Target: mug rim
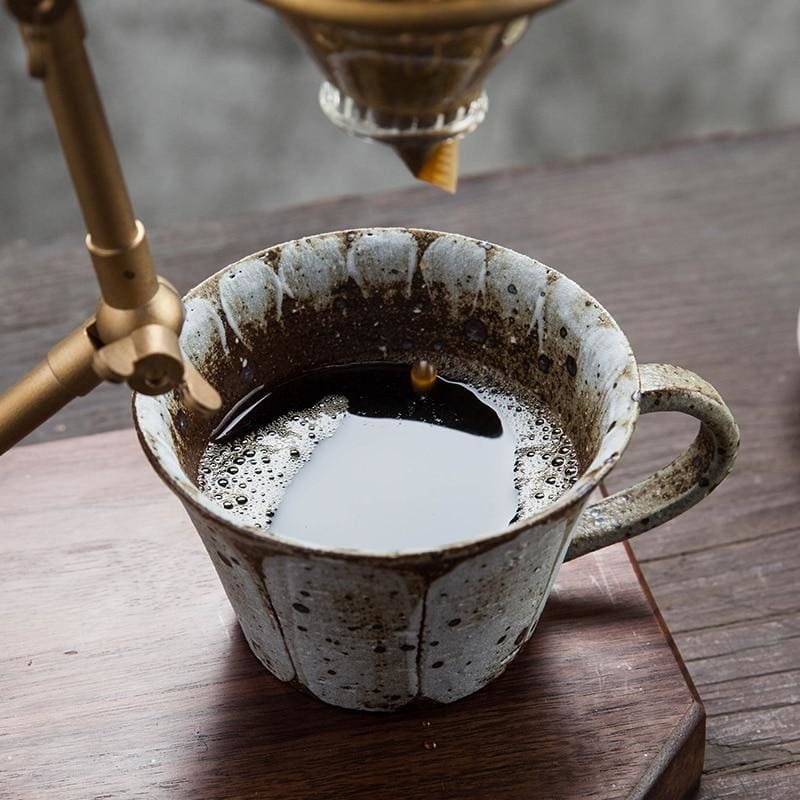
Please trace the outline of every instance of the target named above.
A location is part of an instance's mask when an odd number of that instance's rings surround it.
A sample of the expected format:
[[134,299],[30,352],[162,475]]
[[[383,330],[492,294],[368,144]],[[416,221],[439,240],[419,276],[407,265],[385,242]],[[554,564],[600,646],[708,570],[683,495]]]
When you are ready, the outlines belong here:
[[[629,443],[640,412],[640,386],[638,365],[625,333],[610,313],[581,285],[552,267],[546,267],[561,280],[567,281],[610,320],[613,328],[626,347],[627,367],[632,368],[636,386],[627,415],[618,421],[617,437],[622,432],[622,439],[610,456],[595,464],[611,431],[605,432],[597,447],[597,454],[568,490],[538,512],[498,530],[421,549],[394,551],[381,551],[321,545],[273,532],[255,528],[228,514],[195,486],[181,466],[179,475],[172,475],[159,457],[159,439],[148,437],[148,422],[143,417],[141,401],[155,399],[133,391],[131,409],[138,440],[150,464],[161,479],[181,500],[202,516],[221,526],[245,544],[258,547],[268,544],[272,549],[345,560],[366,559],[375,562],[428,562],[432,559],[458,557],[483,550],[513,539],[529,530],[569,515],[570,510],[582,504],[619,461]],[[211,274],[184,294],[183,301],[191,300],[205,287],[219,280],[231,267],[253,258],[281,249],[292,243],[313,240],[329,236],[381,231],[453,237],[468,242],[487,244],[480,240],[463,234],[403,226],[389,227],[375,226],[322,232],[281,242],[247,255]],[[493,243],[492,248],[532,261],[532,257]]]

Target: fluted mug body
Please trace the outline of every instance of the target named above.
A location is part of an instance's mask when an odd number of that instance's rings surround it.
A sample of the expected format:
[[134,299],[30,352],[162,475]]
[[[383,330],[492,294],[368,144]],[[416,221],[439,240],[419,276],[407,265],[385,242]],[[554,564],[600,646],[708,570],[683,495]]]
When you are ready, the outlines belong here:
[[[498,246],[459,235],[407,229],[368,229],[323,234],[282,244],[247,257],[212,276],[187,294],[181,345],[188,358],[221,392],[226,410],[258,385],[270,385],[320,366],[382,359],[406,363],[424,357],[442,366],[470,363],[473,374],[499,374],[531,388],[558,417],[578,453],[581,474],[569,489],[535,515],[472,539],[448,532],[449,544],[426,549],[381,550],[379,528],[372,551],[324,547],[249,525],[197,488],[198,464],[216,421],[186,411],[175,396],[135,397],[134,414],[140,440],[155,469],[182,500],[212,560],[252,652],[276,678],[296,684],[327,703],[352,709],[393,710],[419,698],[444,704],[469,695],[500,675],[533,633],[563,561],[657,525],[703,498],[728,472],[739,441],[735,423],[714,389],[689,372],[661,365],[637,365],[625,336],[606,310],[573,281],[533,259]],[[701,432],[688,450],[656,475],[582,513],[590,494],[619,459],[630,438],[640,411],[682,410],[701,419]]]

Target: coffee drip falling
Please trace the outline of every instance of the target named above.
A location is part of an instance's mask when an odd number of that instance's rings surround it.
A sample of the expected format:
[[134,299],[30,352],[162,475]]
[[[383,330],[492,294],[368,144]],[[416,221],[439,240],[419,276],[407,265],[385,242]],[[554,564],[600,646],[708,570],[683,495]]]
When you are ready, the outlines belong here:
[[389,145],[417,178],[452,193],[456,191],[459,166],[459,139],[476,129],[487,113],[488,101],[483,85],[488,73],[527,30],[532,14],[558,0],[501,0],[495,3],[477,4],[471,0],[432,0],[425,2],[399,2],[395,0],[349,0],[339,3],[302,3],[291,0],[261,0],[276,7],[307,48],[326,77],[318,96],[323,113],[338,127],[355,136]]
[[413,391],[418,394],[427,394],[433,389],[436,384],[438,372],[435,366],[426,360],[417,360],[412,366],[410,370],[410,380]]

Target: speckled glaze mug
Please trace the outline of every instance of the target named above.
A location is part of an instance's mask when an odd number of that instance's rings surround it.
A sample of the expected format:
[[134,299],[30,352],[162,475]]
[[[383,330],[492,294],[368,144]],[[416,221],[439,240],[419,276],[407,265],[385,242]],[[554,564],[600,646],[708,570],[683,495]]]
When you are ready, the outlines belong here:
[[[431,550],[388,554],[320,547],[244,525],[196,488],[197,465],[215,421],[186,412],[173,396],[134,398],[134,416],[142,446],[157,472],[183,502],[208,551],[253,653],[274,676],[303,688],[325,702],[350,709],[393,710],[419,698],[445,704],[471,694],[499,676],[532,634],[562,562],[645,531],[681,513],[707,495],[729,472],[738,446],[738,427],[716,391],[696,375],[674,366],[637,364],[625,336],[607,312],[573,281],[536,261],[501,247],[457,235],[405,229],[368,229],[322,234],[276,246],[243,259],[209,278],[188,294],[181,347],[200,371],[221,391],[226,409],[257,385],[273,383],[320,365],[384,358],[408,363],[414,356],[441,359],[446,354],[501,369],[511,378],[533,387],[559,416],[580,456],[583,471],[572,488],[540,513],[501,530]],[[620,459],[640,413],[681,410],[701,421],[698,437],[674,462],[638,484],[584,510],[589,495]]]

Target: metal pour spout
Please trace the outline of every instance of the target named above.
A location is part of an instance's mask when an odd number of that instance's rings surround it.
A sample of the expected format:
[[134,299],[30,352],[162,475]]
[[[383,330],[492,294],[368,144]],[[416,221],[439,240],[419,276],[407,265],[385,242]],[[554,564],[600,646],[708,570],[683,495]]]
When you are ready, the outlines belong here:
[[279,10],[291,29],[297,34],[325,75],[319,98],[322,110],[336,126],[353,135],[390,146],[416,177],[451,193],[457,188],[459,140],[477,128],[487,114],[488,102],[483,86],[488,73],[524,34],[533,14],[559,0],[260,0]]

